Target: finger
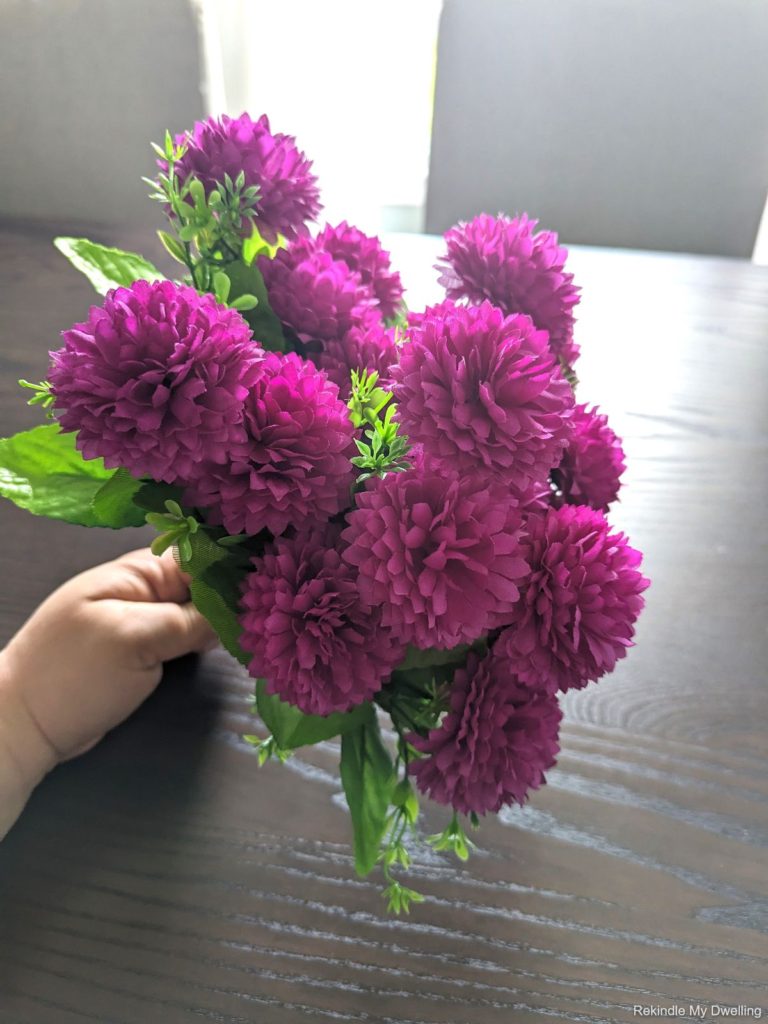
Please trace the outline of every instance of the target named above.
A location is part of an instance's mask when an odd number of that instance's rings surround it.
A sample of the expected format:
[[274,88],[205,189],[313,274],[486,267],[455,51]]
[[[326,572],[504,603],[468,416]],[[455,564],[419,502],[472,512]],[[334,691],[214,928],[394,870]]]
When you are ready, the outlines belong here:
[[182,604],[168,603],[146,604],[143,608],[143,629],[146,648],[157,661],[167,661],[190,653],[210,650],[217,645],[218,639],[213,629],[191,602]]
[[137,587],[137,600],[155,600],[161,602],[186,602],[189,597],[189,587],[190,577],[182,572],[175,561],[171,550],[166,551],[161,557],[156,556],[148,548],[131,551],[117,559],[115,564],[123,571],[134,576]]

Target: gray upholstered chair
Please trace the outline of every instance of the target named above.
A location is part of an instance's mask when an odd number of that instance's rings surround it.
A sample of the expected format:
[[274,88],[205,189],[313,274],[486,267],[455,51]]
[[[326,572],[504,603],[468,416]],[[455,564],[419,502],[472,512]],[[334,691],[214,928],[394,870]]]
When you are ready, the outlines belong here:
[[0,122],[0,216],[109,224],[157,224],[158,214],[140,178],[156,170],[149,140],[162,141],[163,130],[182,131],[203,114],[202,63],[196,13],[186,0],[0,0],[0,95],[3,101]]
[[570,242],[750,256],[768,188],[768,4],[763,0],[446,0],[440,28],[435,111],[427,205],[427,231],[442,231],[457,220],[480,212],[527,210]]

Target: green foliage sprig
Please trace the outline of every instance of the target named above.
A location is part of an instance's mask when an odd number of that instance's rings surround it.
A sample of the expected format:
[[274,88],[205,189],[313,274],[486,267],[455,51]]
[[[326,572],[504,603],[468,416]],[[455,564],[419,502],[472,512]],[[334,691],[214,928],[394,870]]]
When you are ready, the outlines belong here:
[[190,538],[198,531],[200,524],[194,516],[186,515],[179,504],[173,500],[164,501],[166,513],[147,513],[146,518],[147,523],[153,526],[159,531],[159,535],[154,540],[151,545],[152,553],[158,556],[174,544],[178,547],[180,558],[184,561],[189,561],[192,557],[192,543]]
[[48,418],[53,418],[53,413],[52,406],[54,402],[54,396],[51,391],[51,385],[48,380],[35,383],[21,378],[18,382],[20,386],[33,392],[32,396],[27,401],[27,405],[32,406],[39,405],[47,411]]
[[375,370],[369,373],[364,370],[353,370],[351,372],[351,394],[348,404],[351,420],[354,426],[358,428],[368,425],[375,425],[378,420],[380,414],[393,397],[392,393],[383,388],[377,386],[379,375]]
[[394,789],[392,797],[393,810],[388,819],[385,841],[379,857],[382,867],[382,871],[387,884],[383,891],[383,896],[387,903],[388,910],[395,913],[409,913],[411,904],[424,902],[424,895],[402,884],[392,873],[394,868],[399,867],[406,871],[410,867],[411,857],[405,842],[406,833],[416,834],[415,826],[419,815],[419,800],[406,774]]
[[408,457],[410,446],[407,436],[400,434],[400,425],[395,418],[396,406],[392,401],[392,393],[377,386],[379,373],[353,370],[351,374],[352,390],[348,405],[351,420],[356,427],[368,426],[362,439],[354,439],[359,455],[352,458],[351,462],[360,470],[357,480],[358,487],[372,476],[382,476],[388,472],[401,472],[411,467]]
[[[474,844],[467,836],[455,812],[449,824],[442,832],[427,837],[427,842],[437,851],[448,851],[454,853],[462,861],[468,860],[471,848],[474,848]],[[478,822],[477,816],[473,814],[472,821],[474,828],[478,827]]]
[[[143,179],[154,189],[150,197],[162,203],[168,215],[171,231],[159,231],[157,236],[172,257],[186,266],[192,283],[198,290],[211,292],[224,303],[230,290],[220,269],[243,259],[243,235],[250,236],[253,232],[259,193],[257,186],[246,186],[243,170],[234,180],[226,173],[218,186],[207,194],[201,181],[191,175],[182,181],[177,172],[177,166],[186,151],[186,143],[176,144],[170,134],[166,131],[163,148],[153,143],[153,148],[166,166],[155,179]],[[238,295],[232,304],[235,309],[248,310],[257,306],[256,295]]]

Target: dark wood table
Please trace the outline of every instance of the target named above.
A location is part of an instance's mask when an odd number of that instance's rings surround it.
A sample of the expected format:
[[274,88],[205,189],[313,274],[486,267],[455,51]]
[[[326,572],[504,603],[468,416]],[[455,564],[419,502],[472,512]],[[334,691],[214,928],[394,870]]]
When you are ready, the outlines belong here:
[[[222,652],[172,665],[159,691],[135,716],[88,755],[53,772],[0,849],[0,1021],[4,1024],[160,1024],[318,1021],[491,1024],[554,1018],[575,1021],[631,1021],[637,1005],[645,1008],[721,1004],[768,1008],[768,636],[766,630],[766,500],[768,496],[768,270],[737,261],[583,249],[572,254],[572,266],[585,290],[579,318],[581,397],[601,404],[625,438],[630,469],[615,520],[644,551],[652,583],[635,648],[611,679],[567,698],[560,763],[528,807],[483,825],[469,865],[416,849],[414,882],[430,899],[403,920],[385,916],[377,882],[354,877],[332,743],[262,770],[240,735],[254,730],[248,677]],[[81,318],[93,294],[49,245],[49,229],[5,229],[0,235],[2,267],[1,433],[37,423],[14,384],[17,377],[41,378],[60,329]],[[78,570],[144,542],[144,532],[97,532],[39,520],[1,504],[0,639],[6,639],[50,589]],[[429,268],[435,240],[398,240],[395,248],[412,283],[413,303],[437,294]],[[424,826],[433,832],[445,816],[429,811]]]

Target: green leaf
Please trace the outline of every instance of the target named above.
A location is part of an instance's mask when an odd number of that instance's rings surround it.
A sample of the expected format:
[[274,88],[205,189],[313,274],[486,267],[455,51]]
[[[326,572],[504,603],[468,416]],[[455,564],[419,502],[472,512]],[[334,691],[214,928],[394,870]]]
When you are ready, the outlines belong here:
[[355,865],[359,875],[366,875],[373,869],[379,856],[381,841],[386,830],[387,812],[395,780],[394,768],[389,754],[382,742],[375,711],[371,705],[362,724],[342,735],[341,754],[341,777],[353,824]]
[[98,293],[104,295],[111,289],[120,286],[127,286],[140,279],[151,281],[164,280],[164,275],[151,263],[138,254],[104,246],[83,238],[59,237],[53,240],[56,248],[66,256],[75,268],[81,271],[87,277]]
[[86,526],[102,525],[97,519],[92,506],[94,496],[111,477],[114,471],[106,468],[101,459],[85,460],[75,447],[75,433],[62,433],[55,422],[0,440],[0,494],[31,513]]
[[255,297],[258,304],[252,309],[243,311],[243,315],[254,333],[255,339],[268,349],[281,352],[285,350],[285,341],[281,323],[270,307],[266,289],[262,275],[255,265],[247,266],[242,261],[236,261],[227,265],[224,270],[231,283],[229,298],[230,305],[234,305],[235,300],[244,295]]
[[266,681],[260,678],[256,685],[256,704],[257,710],[264,723],[274,737],[278,747],[283,750],[292,750],[305,745],[311,745],[341,735],[359,725],[370,713],[370,706],[366,704],[361,705],[346,713],[334,713],[327,716],[306,715],[294,706],[267,692]]
[[166,231],[158,230],[157,234],[166,251],[176,260],[181,263],[186,265],[186,256],[184,248],[180,242]]
[[243,241],[242,248],[242,258],[244,263],[249,267],[258,255],[266,255],[270,258],[274,258],[275,254],[285,245],[285,239],[279,235],[277,242],[274,244],[267,242],[261,235],[256,224],[254,224],[251,235]]
[[249,311],[256,308],[258,301],[256,297],[248,294],[243,294],[231,302],[231,308],[241,311]]
[[190,593],[195,605],[213,627],[225,648],[242,664],[247,665],[252,657],[240,647],[241,628],[238,621],[240,590],[246,567],[233,551],[222,547],[201,528],[196,533],[186,535],[190,545],[187,550],[179,551],[181,569],[191,576]]
[[144,482],[131,476],[125,469],[118,469],[95,494],[92,500],[92,510],[100,526],[114,529],[143,526],[145,522],[145,512],[135,504],[134,499]]
[[169,548],[174,544],[176,538],[174,534],[169,531],[155,538],[150,545],[150,549],[153,554],[159,557]]
[[218,270],[213,273],[212,280],[215,298],[219,303],[226,304],[230,292],[231,284],[230,280],[223,271]]

